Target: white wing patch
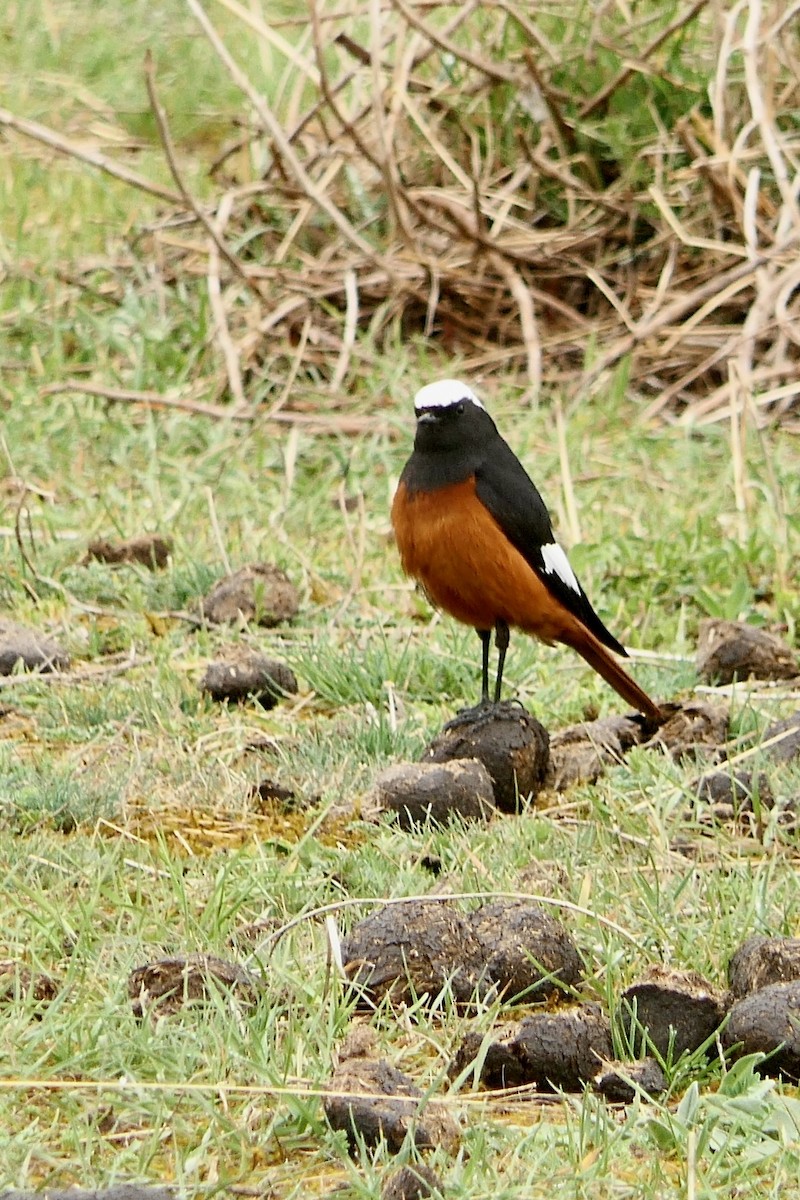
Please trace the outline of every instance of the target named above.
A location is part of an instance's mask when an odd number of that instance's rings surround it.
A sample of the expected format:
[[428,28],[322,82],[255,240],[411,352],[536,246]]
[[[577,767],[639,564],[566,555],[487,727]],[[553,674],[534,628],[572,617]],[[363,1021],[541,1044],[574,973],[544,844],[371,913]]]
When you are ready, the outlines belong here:
[[414,400],[414,405],[417,412],[425,409],[449,407],[464,401],[470,402],[480,409],[484,407],[476,395],[469,386],[458,380],[446,379],[434,382],[425,386],[418,391]]
[[555,542],[541,546],[544,571],[548,574],[556,574],[563,583],[580,595],[580,587],[576,576],[570,565],[565,552],[559,544]]

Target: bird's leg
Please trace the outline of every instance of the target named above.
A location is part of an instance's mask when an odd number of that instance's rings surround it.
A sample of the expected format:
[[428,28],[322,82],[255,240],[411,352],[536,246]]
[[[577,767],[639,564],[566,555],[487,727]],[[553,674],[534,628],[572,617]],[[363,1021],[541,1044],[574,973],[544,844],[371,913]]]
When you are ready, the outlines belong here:
[[[506,621],[498,619],[495,624],[495,643],[498,649],[498,661],[494,700],[495,705],[500,703],[503,672],[506,654],[509,645],[510,637],[509,627]],[[488,668],[488,636],[485,644],[485,676],[485,685],[488,694],[488,680],[487,676]]]
[[481,697],[478,704],[461,710],[449,721],[443,726],[444,730],[456,729],[466,725],[471,725],[480,719],[482,714],[490,711],[492,707],[489,696],[489,662],[491,639],[491,630],[484,630],[477,630],[482,646],[482,680]]
[[482,688],[480,705],[486,705],[489,703],[489,661],[491,634],[491,630],[477,630],[482,643]]
[[489,697],[489,660],[491,637],[491,630],[478,630],[482,645],[482,687],[481,700],[476,706],[461,710],[443,726],[443,731],[452,731],[467,726],[474,728],[487,721],[496,720],[518,720],[521,705],[516,701],[501,703],[500,698],[504,663],[510,639],[510,634],[507,622],[498,619],[495,626],[495,642],[499,650],[498,666],[493,703]]

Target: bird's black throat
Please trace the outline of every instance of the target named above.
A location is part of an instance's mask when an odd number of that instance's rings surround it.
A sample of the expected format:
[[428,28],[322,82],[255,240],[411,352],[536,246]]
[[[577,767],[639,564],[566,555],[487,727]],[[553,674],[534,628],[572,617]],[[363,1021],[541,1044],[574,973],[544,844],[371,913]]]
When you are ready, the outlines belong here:
[[461,483],[476,475],[486,456],[487,449],[496,440],[502,440],[492,419],[484,410],[470,403],[425,411],[418,421],[413,452],[400,478],[409,493],[434,491]]

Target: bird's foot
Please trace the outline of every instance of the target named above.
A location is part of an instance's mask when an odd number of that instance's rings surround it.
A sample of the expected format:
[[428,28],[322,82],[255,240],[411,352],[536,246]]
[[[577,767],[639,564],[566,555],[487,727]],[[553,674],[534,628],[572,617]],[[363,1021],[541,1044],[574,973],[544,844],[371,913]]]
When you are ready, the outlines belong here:
[[457,730],[466,726],[474,727],[489,721],[502,720],[518,720],[520,711],[524,711],[524,707],[520,701],[516,700],[493,702],[486,699],[475,705],[461,710],[442,727],[442,732]]

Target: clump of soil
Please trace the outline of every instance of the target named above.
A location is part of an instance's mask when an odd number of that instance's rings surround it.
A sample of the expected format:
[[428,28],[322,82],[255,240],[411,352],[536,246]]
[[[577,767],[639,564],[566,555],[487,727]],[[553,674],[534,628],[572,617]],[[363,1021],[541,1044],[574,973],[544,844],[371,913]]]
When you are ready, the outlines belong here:
[[728,733],[729,711],[726,705],[712,705],[696,699],[678,703],[666,702],[660,706],[667,718],[646,746],[650,748],[661,748],[678,762],[688,758],[698,761],[717,761],[723,756]]
[[719,1027],[726,1013],[725,999],[717,989],[696,972],[675,970],[654,964],[645,974],[622,993],[618,1019],[626,1037],[637,1044],[641,1035],[634,1028],[634,1020],[647,1034],[649,1041],[661,1057],[666,1057],[672,1044],[674,1059],[685,1051],[696,1051]]
[[793,679],[800,675],[800,665],[796,653],[779,637],[765,630],[744,623],[712,619],[701,621],[696,658],[698,674],[706,682],[712,684],[729,684],[738,679],[782,680]]
[[396,813],[398,826],[404,830],[427,821],[441,826],[456,817],[464,821],[489,820],[495,811],[493,786],[486,768],[477,759],[457,759],[443,763],[424,762],[396,764],[385,769],[375,779],[374,794],[378,809]]
[[100,538],[89,543],[85,556],[82,561],[84,565],[93,560],[100,561],[110,564],[139,564],[151,570],[162,569],[167,565],[173,548],[171,539],[155,535],[142,535],[128,540],[114,541]]
[[60,989],[60,984],[50,975],[43,973],[34,973],[23,963],[13,960],[0,960],[0,1005],[11,1002],[18,997],[28,997],[34,1001],[38,1007],[43,1007],[54,1000]]
[[758,1068],[760,1073],[784,1077],[795,1082],[800,1081],[800,979],[770,984],[736,1001],[730,1009],[729,1020],[722,1034],[722,1044],[728,1056],[733,1059],[760,1052],[770,1055]]
[[434,1149],[440,1146],[449,1153],[456,1153],[460,1144],[460,1130],[443,1105],[433,1102],[423,1102],[423,1093],[409,1077],[386,1061],[375,1057],[375,1038],[371,1030],[359,1026],[340,1048],[340,1059],[329,1085],[329,1093],[323,1103],[326,1118],[333,1129],[346,1131],[351,1152],[358,1148],[359,1139],[372,1148],[383,1139],[389,1150],[396,1154],[402,1147],[408,1134],[412,1134],[416,1147],[420,1150]]
[[[552,1012],[536,1012],[523,1019],[517,1027],[489,1045],[480,1070],[480,1082],[491,1088],[500,1090],[532,1083],[541,1091],[557,1090],[578,1091],[597,1074],[600,1064],[612,1057],[611,1030],[609,1020],[597,1003],[587,1002]],[[453,1080],[480,1056],[484,1040],[480,1033],[474,1031],[467,1034],[447,1072]]]
[[493,784],[495,804],[500,811],[513,813],[518,811],[520,799],[536,796],[546,783],[549,764],[549,737],[545,728],[520,705],[506,702],[483,709],[470,710],[459,715],[438,734],[422,754],[422,761],[442,763],[456,759],[478,759],[486,768]]
[[469,914],[468,922],[481,948],[489,977],[506,1001],[529,1002],[533,1000],[544,1000],[566,987],[579,985],[583,977],[583,963],[576,946],[560,922],[538,904],[521,900],[498,900],[486,904]]
[[131,972],[128,982],[128,991],[135,1017],[141,1018],[146,1014],[159,1017],[176,1013],[189,1001],[208,1000],[214,993],[215,989],[230,992],[235,999],[247,1007],[254,1007],[263,992],[262,981],[240,965],[211,955],[194,953],[183,956],[168,957],[136,968]]
[[284,663],[252,651],[235,649],[226,660],[209,663],[200,683],[200,688],[216,701],[242,702],[252,697],[266,709],[270,709],[286,696],[296,694],[298,689],[296,677],[290,668]]
[[667,1090],[668,1083],[664,1072],[655,1058],[647,1057],[631,1062],[623,1062],[611,1061],[603,1063],[592,1082],[595,1091],[604,1096],[610,1103],[630,1104],[640,1091],[649,1096],[659,1096]]
[[358,923],[344,940],[341,948],[345,972],[353,984],[374,1002],[389,994],[395,1004],[410,1003],[416,998],[427,994],[433,1000],[448,982],[456,1002],[467,1005],[476,994],[487,991],[483,976],[483,959],[481,947],[464,917],[448,902],[408,901],[385,906]]
[[293,618],[299,610],[299,597],[296,587],[281,568],[274,564],[258,563],[246,566],[219,581],[201,602],[201,614],[207,620],[215,624],[252,622],[268,628]]
[[443,1194],[443,1184],[435,1172],[424,1163],[416,1163],[401,1168],[392,1174],[386,1181],[381,1191],[381,1200],[426,1200],[436,1192]]
[[577,783],[592,783],[598,779],[607,766],[621,764],[625,755],[633,746],[641,744],[655,732],[655,726],[639,713],[602,718],[591,722],[584,722],[559,730],[550,737],[551,764],[548,785],[558,791],[563,791]]
[[54,671],[66,670],[70,664],[69,656],[56,641],[46,635],[10,620],[0,619],[0,675],[10,675],[20,662],[28,670],[38,670],[44,673]]
[[731,957],[728,967],[728,979],[732,997],[739,999],[774,983],[800,980],[800,938],[755,936],[743,943]]

